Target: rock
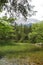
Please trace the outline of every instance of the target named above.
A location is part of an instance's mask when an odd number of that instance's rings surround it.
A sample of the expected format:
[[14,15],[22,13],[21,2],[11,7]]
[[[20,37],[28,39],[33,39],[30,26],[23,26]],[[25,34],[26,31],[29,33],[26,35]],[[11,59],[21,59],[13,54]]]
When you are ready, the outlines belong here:
[[0,65],[37,65],[34,63],[29,62],[29,59],[25,58],[27,59],[12,59],[8,60],[7,58],[4,58],[0,59]]
[[36,65],[36,63],[31,63],[31,65]]
[[35,46],[39,47],[43,47],[43,43],[36,43]]

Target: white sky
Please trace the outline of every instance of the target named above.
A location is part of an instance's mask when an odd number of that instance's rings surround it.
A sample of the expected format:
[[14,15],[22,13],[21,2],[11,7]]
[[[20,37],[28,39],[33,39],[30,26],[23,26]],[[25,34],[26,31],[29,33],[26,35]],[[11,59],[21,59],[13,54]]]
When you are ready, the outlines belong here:
[[[37,15],[32,16],[32,18],[39,19],[39,20],[43,20],[43,0],[32,0],[32,3],[30,4],[34,5],[35,5],[35,6],[34,10],[39,11],[35,14]],[[0,14],[1,16],[4,15],[4,11],[3,14]]]
[[32,18],[37,18],[35,19],[43,20],[43,0],[32,0],[32,4],[36,6],[35,7],[34,10],[38,11],[35,16],[32,16]]

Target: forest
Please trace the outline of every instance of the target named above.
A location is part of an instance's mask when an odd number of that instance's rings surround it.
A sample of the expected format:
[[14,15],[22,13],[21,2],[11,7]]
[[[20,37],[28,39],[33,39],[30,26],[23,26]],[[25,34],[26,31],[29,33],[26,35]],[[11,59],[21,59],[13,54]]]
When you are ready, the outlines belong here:
[[[34,14],[36,16],[37,11],[35,10],[34,9],[35,6],[29,3],[33,2],[30,0],[0,0],[0,65],[43,65],[43,20],[40,21],[39,19],[39,23],[37,20],[36,23],[31,23],[29,20],[30,24],[26,25],[27,24],[23,25],[24,24],[17,25],[20,23],[16,24],[18,23],[14,22],[21,18],[22,19],[21,17],[24,17],[22,18],[26,21],[23,23],[27,22],[28,18],[31,18]],[[23,20],[19,21],[22,22],[22,21]]]
[[[12,63],[13,64],[12,60],[14,61],[14,65],[15,65],[15,61],[17,61],[16,64],[18,64],[18,63],[21,64],[22,63],[22,65],[24,65],[24,63],[26,63],[26,65],[30,64],[30,65],[33,64],[33,65],[36,64],[36,65],[43,65],[43,21],[41,21],[40,23],[35,23],[27,26],[27,25],[23,25],[21,24],[21,25],[16,24],[16,21],[15,24],[13,25],[14,22],[13,21],[16,20],[15,18],[7,18],[7,17],[2,17],[2,18],[0,18],[0,59],[2,58],[2,62],[1,62],[1,60],[0,61],[1,63],[2,63],[2,65],[5,63],[5,65],[6,65],[6,62],[3,61],[6,60],[5,58],[8,58],[7,60],[9,59],[9,61],[8,61],[9,63],[8,64],[10,64],[10,59]],[[29,63],[27,64],[27,60]],[[4,57],[4,60],[3,60],[3,57]],[[12,59],[15,58],[15,60]],[[27,59],[30,58],[30,60]],[[26,62],[25,62],[25,59],[26,59]],[[19,60],[17,61],[17,59]],[[20,59],[22,60],[20,61]],[[24,59],[24,61],[22,61]],[[29,57],[27,58],[27,57]],[[22,62],[20,63],[20,62]],[[3,63],[4,62],[4,63]],[[32,63],[31,63],[32,62]]]
[[11,41],[15,43],[15,42],[18,43],[18,42],[23,43],[43,43],[43,22],[33,24],[26,26],[28,25],[21,25],[23,24],[19,25],[15,23],[17,22],[15,22],[14,26],[12,21],[16,19],[12,18],[2,17],[4,18],[0,18],[0,42],[3,42],[1,44],[8,41],[10,42]]

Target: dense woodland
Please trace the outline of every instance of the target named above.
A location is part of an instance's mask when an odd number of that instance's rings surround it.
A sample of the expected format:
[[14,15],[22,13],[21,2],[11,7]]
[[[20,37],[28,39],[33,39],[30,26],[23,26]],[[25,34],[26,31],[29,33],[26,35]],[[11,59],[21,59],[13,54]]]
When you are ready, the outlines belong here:
[[[43,65],[43,21],[40,21],[36,23],[32,23],[28,25],[22,25],[24,24],[17,25],[20,23],[17,24],[15,21],[19,19],[20,17],[21,19],[21,15],[25,20],[26,22],[28,19],[29,18],[33,15],[36,14],[37,11],[36,11],[33,9],[35,6],[31,4],[30,3],[34,0],[0,0],[0,65],[7,65],[5,64],[10,65]],[[1,15],[2,13],[3,15],[4,16]],[[40,16],[39,14],[38,16]],[[37,3],[37,0],[36,1]]]
[[2,17],[4,18],[0,18],[0,42],[4,42],[2,41],[7,42],[7,41],[11,42],[9,41],[16,42],[21,42],[30,43],[28,42],[33,43],[38,43],[43,42],[43,22],[32,24],[28,26],[26,25],[24,25],[20,24],[22,25],[17,25],[16,22],[13,26],[13,21],[16,19],[12,18]]

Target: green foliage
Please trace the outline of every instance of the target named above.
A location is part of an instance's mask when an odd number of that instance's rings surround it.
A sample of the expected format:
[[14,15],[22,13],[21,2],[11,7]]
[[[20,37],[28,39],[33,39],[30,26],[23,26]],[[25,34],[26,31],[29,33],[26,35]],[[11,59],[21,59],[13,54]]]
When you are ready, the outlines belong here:
[[30,42],[32,43],[36,43],[36,40],[37,36],[36,38],[37,34],[36,32],[31,32],[30,34],[29,32],[29,36],[28,34]]
[[[32,24],[31,26],[24,26],[24,25],[21,25],[19,26],[17,25],[16,22],[14,26],[10,24],[12,24],[12,21],[14,21],[16,19],[10,18],[9,19],[7,17],[0,18],[0,58],[2,58],[3,56],[8,57],[10,58],[13,57],[13,58],[18,57],[18,58],[25,58],[25,57],[30,57],[31,58],[30,61],[32,61],[35,62],[36,64],[43,65],[42,63],[43,63],[42,59],[43,60],[43,52],[42,52],[43,51],[43,46],[42,47],[38,47],[34,45],[27,42],[31,42],[31,43],[40,43],[40,42],[43,43],[43,23]],[[18,42],[23,42],[23,43],[18,43]],[[25,42],[25,43],[24,43]]]
[[26,42],[24,43],[28,42],[27,43],[29,42],[34,43],[38,43],[42,42],[43,44],[43,23],[32,24],[31,26],[22,25],[22,23],[19,27],[15,22],[15,25],[12,24],[14,20],[17,20],[13,18],[2,17],[4,18],[0,18],[0,40],[6,40],[4,41],[8,40],[6,41],[10,40],[8,41],[21,42]]
[[[16,30],[15,28],[16,32],[15,34],[16,36],[15,35],[16,39],[14,39],[18,42],[25,42],[38,43],[43,42],[43,23],[36,23],[38,24],[33,24],[30,26],[29,27],[24,25],[23,27],[23,25],[19,26],[16,25]],[[15,27],[15,26],[14,25],[14,27]]]
[[8,16],[3,16],[5,17],[0,18],[0,22],[1,20],[3,22],[4,20],[6,24],[7,21],[8,25],[10,23],[12,23],[17,19],[12,17],[8,18],[6,17]]
[[11,23],[7,21],[7,18],[3,19],[5,18],[0,18],[0,40],[5,40],[9,39],[10,35],[11,37],[13,32],[14,32],[13,27],[9,24]]
[[[32,31],[31,35],[33,36],[34,40],[33,38],[33,43],[35,41],[37,43],[43,42],[43,22],[35,24],[32,25]],[[33,33],[34,34],[32,34],[32,33]]]
[[7,4],[8,0],[0,0],[0,10],[2,13],[2,8],[5,4],[6,2]]
[[[37,52],[40,52],[41,50],[43,51],[43,49],[35,46],[35,45],[31,45],[31,44],[25,43],[23,44],[23,43],[15,43],[15,44],[12,44],[12,45],[10,44],[9,45],[7,44],[7,45],[4,45],[2,46],[0,45],[0,58],[1,56],[6,56],[11,58],[12,57],[15,58],[15,57],[18,57],[19,58],[19,57],[24,57],[25,58],[25,57],[28,57],[29,53],[31,57],[31,54],[34,54],[34,52],[38,51]],[[6,44],[5,42],[4,44]],[[32,53],[30,54],[30,53]]]

